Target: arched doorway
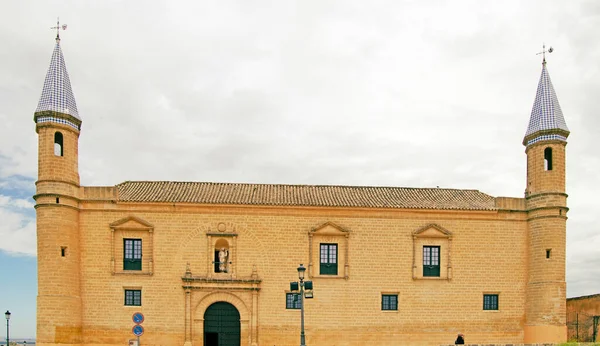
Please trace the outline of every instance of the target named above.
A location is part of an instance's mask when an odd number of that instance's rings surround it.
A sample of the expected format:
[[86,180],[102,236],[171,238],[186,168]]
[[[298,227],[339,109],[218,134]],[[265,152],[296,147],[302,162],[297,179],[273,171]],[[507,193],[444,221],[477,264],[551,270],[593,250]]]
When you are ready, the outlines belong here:
[[208,307],[204,315],[204,346],[240,346],[240,315],[237,309],[232,304],[225,302],[216,302]]

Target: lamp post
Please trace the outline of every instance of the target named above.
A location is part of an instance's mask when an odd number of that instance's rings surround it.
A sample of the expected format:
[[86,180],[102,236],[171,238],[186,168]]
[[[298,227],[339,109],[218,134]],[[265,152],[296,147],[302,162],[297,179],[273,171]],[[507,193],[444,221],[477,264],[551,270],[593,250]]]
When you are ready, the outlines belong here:
[[305,346],[305,342],[304,321],[304,277],[306,269],[303,265],[304,264],[299,264],[301,265],[297,268],[298,272],[300,291],[301,313],[301,327],[300,342],[300,346]]
[[9,322],[11,315],[10,311],[7,310],[5,314],[6,319],[7,323],[7,328],[6,339],[7,343],[6,341],[7,346],[8,346],[10,342],[9,341]]
[[298,273],[299,282],[290,282],[290,291],[296,296],[300,297],[301,323],[300,346],[306,346],[305,340],[304,323],[304,304],[305,298],[314,298],[313,289],[313,281],[304,281],[306,268],[301,264],[297,269]]

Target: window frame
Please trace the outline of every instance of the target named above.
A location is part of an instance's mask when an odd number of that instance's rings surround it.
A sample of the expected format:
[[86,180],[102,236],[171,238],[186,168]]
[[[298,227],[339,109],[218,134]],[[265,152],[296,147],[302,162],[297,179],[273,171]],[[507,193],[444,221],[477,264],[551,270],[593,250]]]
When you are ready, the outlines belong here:
[[59,131],[56,131],[54,135],[54,145],[53,150],[54,156],[61,157],[65,156],[64,155],[64,138],[63,134]]
[[[325,275],[338,276],[338,262],[339,247],[338,243],[319,243],[319,275]],[[331,249],[335,249],[334,257],[332,257]],[[323,258],[324,253],[323,252],[324,247],[326,249],[325,256]],[[336,262],[331,262],[333,260]],[[322,261],[326,260],[326,262]]]
[[[288,292],[286,292],[286,309],[291,310],[297,310],[301,309],[302,301],[301,296],[300,298],[300,293]],[[297,300],[294,300],[294,297],[297,297]]]
[[[441,271],[440,269],[441,265],[441,246],[437,245],[423,245],[422,250],[423,248],[423,277],[440,277]],[[435,259],[437,264],[426,264],[426,262],[432,263]],[[429,251],[429,256],[426,257],[426,249],[430,250]],[[434,257],[434,252],[437,252],[436,257]]]
[[[143,254],[142,239],[140,238],[123,238],[123,271],[142,271],[142,258]],[[132,248],[128,249],[127,243],[131,241],[131,247]],[[132,251],[129,258],[128,256],[128,250]],[[139,244],[139,248],[136,248],[136,244]]]
[[[124,292],[124,306],[142,306],[142,290],[140,289],[125,289]],[[137,292],[138,296],[137,298],[136,295]]]
[[[394,294],[386,293],[381,295],[381,310],[384,311],[398,311],[398,294]],[[394,298],[394,300],[393,305],[391,299]],[[386,302],[386,298],[388,298],[388,302]]]
[[[110,259],[111,275],[143,275],[152,276],[154,269],[154,226],[147,221],[135,216],[131,215],[111,223],[109,226],[111,231],[111,245],[112,251]],[[123,270],[124,243],[123,239],[142,239],[142,270]]]
[[[495,293],[484,293],[483,296],[483,310],[486,311],[498,311],[499,309],[499,294]],[[487,304],[486,302],[486,298],[489,298]]]
[[[412,280],[452,280],[453,275],[452,260],[452,245],[453,233],[438,224],[432,223],[420,228],[413,232],[412,236],[413,244]],[[423,246],[440,246],[439,259],[440,272],[439,276],[423,276]]]

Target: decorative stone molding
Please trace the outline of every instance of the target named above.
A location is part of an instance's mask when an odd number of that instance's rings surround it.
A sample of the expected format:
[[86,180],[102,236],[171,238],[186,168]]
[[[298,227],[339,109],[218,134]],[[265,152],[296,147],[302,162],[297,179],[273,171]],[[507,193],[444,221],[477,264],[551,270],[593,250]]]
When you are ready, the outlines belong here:
[[[237,237],[238,235],[235,230],[235,226],[229,223],[220,222],[216,226],[216,230],[208,227],[206,232],[207,240],[207,271],[206,275],[208,278],[225,279],[235,279],[237,271]],[[225,257],[225,262],[221,268],[225,271],[217,271],[216,269],[219,264],[219,250],[224,248],[227,253]]]
[[[446,229],[436,224],[429,224],[417,230],[412,234],[413,242],[413,279],[441,279],[452,280],[452,275],[451,253],[452,243],[452,233]],[[440,263],[440,277],[423,276],[423,246],[440,246],[440,252],[439,257]]]
[[[109,225],[111,229],[111,247],[112,251],[111,264],[111,270],[113,275],[117,274],[136,275],[152,275],[154,264],[153,258],[154,246],[153,240],[154,226],[150,223],[138,217],[133,216],[129,216],[114,222]],[[123,240],[129,238],[142,240],[142,270],[139,271],[123,270],[123,259],[124,255]]]
[[[209,306],[217,302],[226,302],[232,304],[240,314],[240,328],[242,344],[245,344],[244,340],[249,340],[249,346],[258,345],[258,297],[262,280],[258,277],[256,266],[249,277],[235,279],[231,278],[215,277],[194,276],[188,263],[182,281],[182,285],[185,296],[185,345],[192,345],[193,340],[201,344],[204,339],[204,315]],[[195,307],[192,307],[193,302],[197,302]]]
[[[327,222],[315,228],[314,228],[308,232],[309,240],[309,255],[308,274],[309,278],[339,278],[348,279],[350,266],[349,261],[349,241],[350,231],[332,222]],[[315,262],[318,267],[320,260],[320,243],[333,243],[338,245],[338,275],[319,275],[319,269],[314,270]]]

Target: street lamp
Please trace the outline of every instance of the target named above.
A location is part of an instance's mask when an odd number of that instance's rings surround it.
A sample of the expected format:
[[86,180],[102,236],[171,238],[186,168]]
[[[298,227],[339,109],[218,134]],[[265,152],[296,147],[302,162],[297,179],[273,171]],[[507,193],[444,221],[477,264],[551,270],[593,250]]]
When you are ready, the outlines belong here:
[[300,286],[301,318],[301,327],[300,344],[301,346],[305,346],[304,320],[304,277],[306,269],[303,265],[304,264],[299,264],[301,265],[297,268]]
[[7,346],[9,345],[9,322],[11,315],[10,311],[7,310],[5,314],[6,319],[7,323],[7,328],[6,339],[7,343],[6,341]]
[[305,342],[304,321],[304,298],[313,298],[313,294],[312,289],[313,289],[313,285],[312,281],[304,281],[306,268],[301,264],[297,269],[298,273],[299,282],[290,282],[290,291],[294,292],[299,290],[301,313],[301,336],[300,345],[302,346],[306,346]]

